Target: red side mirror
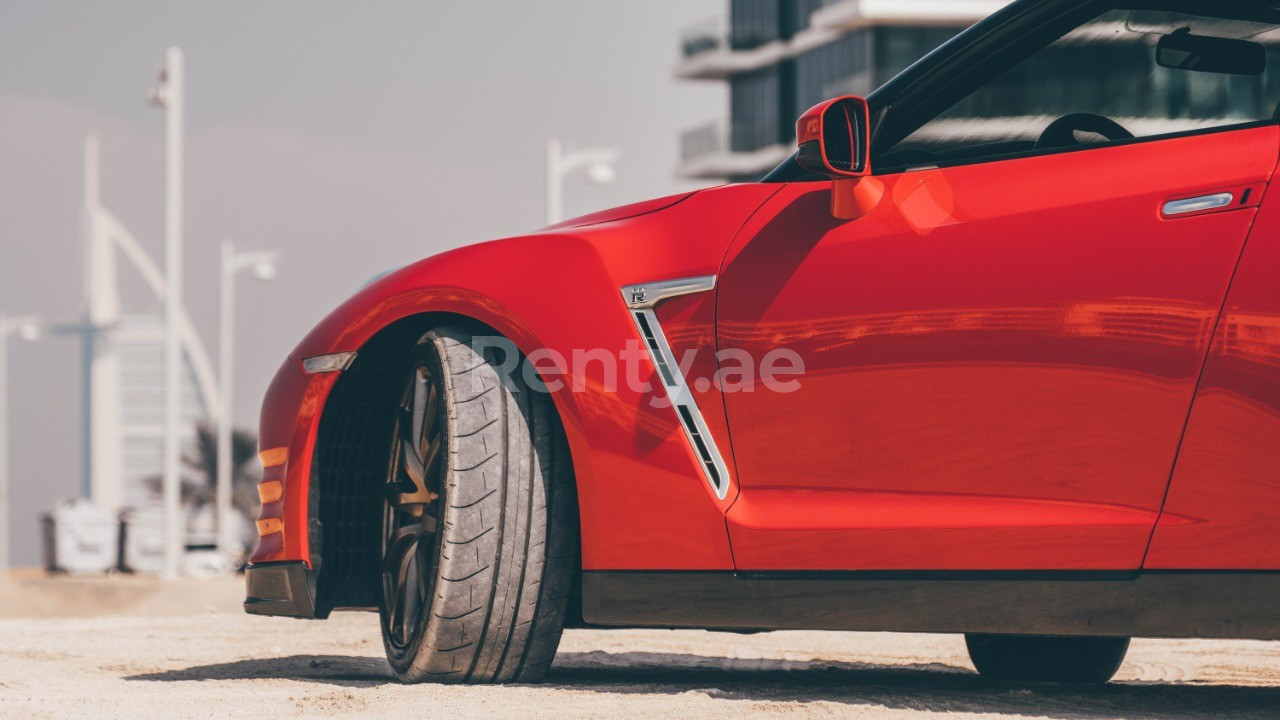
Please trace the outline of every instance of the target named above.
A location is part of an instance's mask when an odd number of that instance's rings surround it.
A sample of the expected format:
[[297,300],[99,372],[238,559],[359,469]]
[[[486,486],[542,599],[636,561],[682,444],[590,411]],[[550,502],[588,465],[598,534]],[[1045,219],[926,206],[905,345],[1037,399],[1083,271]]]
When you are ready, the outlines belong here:
[[863,97],[845,96],[820,103],[802,115],[797,124],[798,163],[806,170],[832,178],[831,214],[838,219],[850,220],[865,216],[878,205],[883,195],[883,184],[871,175],[870,149],[871,142],[869,105]]
[[859,96],[844,96],[819,103],[802,115],[797,124],[798,163],[806,170],[834,178],[856,178],[870,174],[870,113],[867,101]]

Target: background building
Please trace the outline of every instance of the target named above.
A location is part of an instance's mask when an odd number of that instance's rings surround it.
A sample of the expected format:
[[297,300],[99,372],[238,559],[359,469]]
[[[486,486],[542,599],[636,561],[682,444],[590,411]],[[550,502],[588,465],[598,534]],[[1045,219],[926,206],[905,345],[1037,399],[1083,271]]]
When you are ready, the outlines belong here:
[[[124,314],[111,334],[119,359],[121,488],[122,507],[137,508],[158,503],[157,483],[163,469],[163,323],[161,315],[157,314]],[[189,357],[184,353],[181,402],[184,455],[194,450],[194,429],[199,422],[208,422],[211,414],[198,378]]]
[[682,39],[682,58],[674,71],[678,78],[728,82],[730,94],[728,119],[708,122],[682,133],[679,176],[692,179],[755,180],[791,154],[795,121],[803,112],[821,100],[835,95],[868,93],[961,30],[1006,4],[1003,0],[730,0],[727,17],[715,17],[685,30]]

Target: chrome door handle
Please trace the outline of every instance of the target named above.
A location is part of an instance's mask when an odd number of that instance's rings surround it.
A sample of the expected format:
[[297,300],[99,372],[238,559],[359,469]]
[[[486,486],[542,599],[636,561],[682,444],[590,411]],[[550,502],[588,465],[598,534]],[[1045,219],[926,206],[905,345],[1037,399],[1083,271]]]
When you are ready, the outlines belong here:
[[1169,201],[1164,204],[1162,213],[1166,216],[1173,216],[1221,208],[1232,204],[1234,200],[1234,194],[1230,192],[1219,193]]

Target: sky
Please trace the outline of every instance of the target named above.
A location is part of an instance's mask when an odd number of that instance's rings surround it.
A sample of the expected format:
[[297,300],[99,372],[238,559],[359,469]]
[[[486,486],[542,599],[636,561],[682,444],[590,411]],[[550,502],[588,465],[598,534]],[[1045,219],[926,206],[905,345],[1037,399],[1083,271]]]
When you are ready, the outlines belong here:
[[[674,177],[681,131],[726,115],[726,92],[720,84],[680,82],[672,78],[681,28],[725,12],[725,0],[509,0],[340,2],[96,2],[0,0],[0,315],[36,314],[54,323],[78,320],[83,312],[81,218],[84,136],[95,132],[101,141],[103,202],[159,261],[162,241],[162,112],[145,102],[168,46],[183,48],[187,71],[185,302],[212,354],[216,352],[218,242],[228,238],[242,248],[280,251],[280,275],[269,284],[242,278],[237,286],[235,420],[254,429],[262,395],[277,367],[307,330],[374,273],[461,245],[530,231],[543,225],[546,139],[557,136],[569,147],[618,146],[618,182],[604,187],[570,179],[564,201],[569,216],[697,187]],[[39,562],[38,516],[80,488],[80,344],[70,337],[50,336],[10,345],[10,392],[13,561],[19,566]],[[122,271],[126,311],[156,310],[137,277]]]

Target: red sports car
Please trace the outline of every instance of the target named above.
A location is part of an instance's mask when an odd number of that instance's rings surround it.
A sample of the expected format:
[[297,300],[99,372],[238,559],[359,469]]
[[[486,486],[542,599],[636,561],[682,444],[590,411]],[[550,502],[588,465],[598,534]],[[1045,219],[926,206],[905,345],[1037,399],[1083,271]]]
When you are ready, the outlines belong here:
[[1274,3],[1230,0],[1022,0],[967,30],[869,95],[824,101],[798,121],[798,152],[763,179],[645,202],[426,259],[386,275],[347,300],[302,341],[271,384],[262,415],[261,539],[247,572],[248,613],[318,618],[337,610],[379,610],[389,664],[404,681],[481,682],[536,681],[549,670],[563,626],[964,632],[980,673],[1028,681],[1104,682],[1116,672],[1132,636],[1280,639],[1280,195],[1267,193],[1280,156],[1280,11]]

